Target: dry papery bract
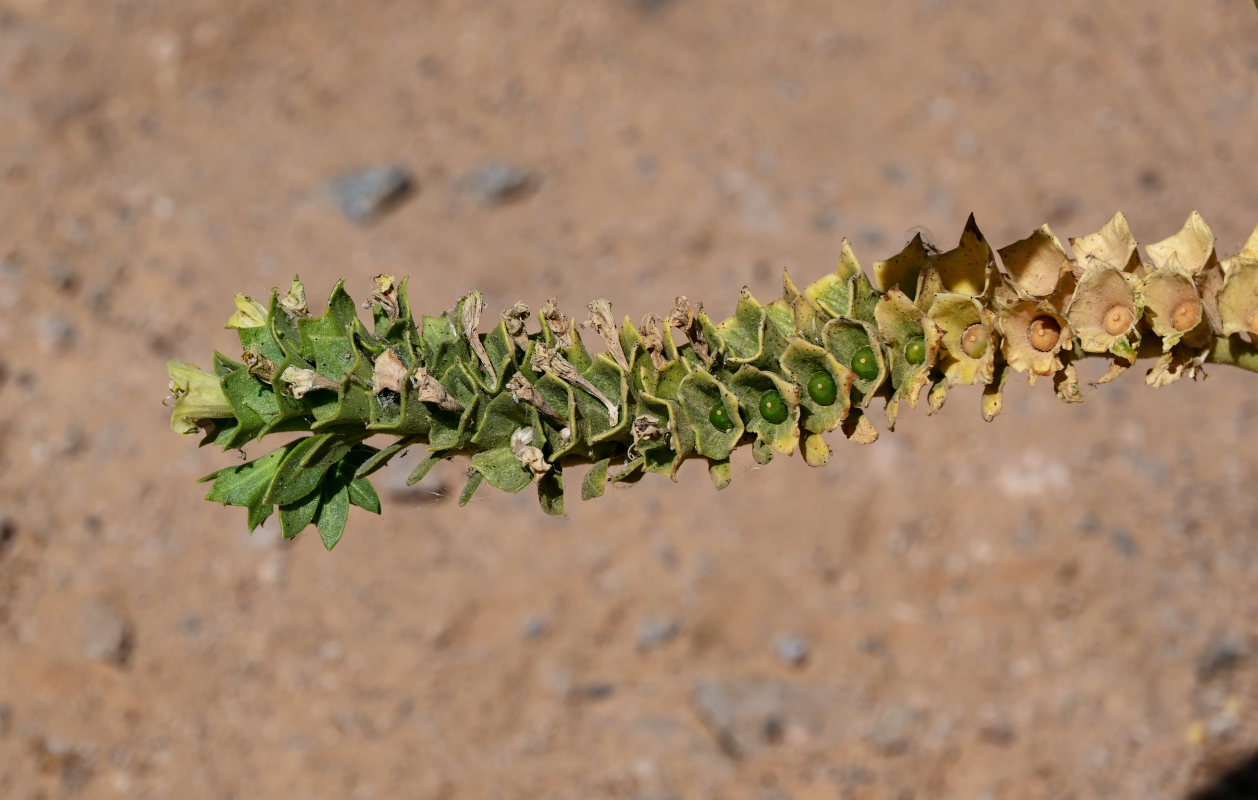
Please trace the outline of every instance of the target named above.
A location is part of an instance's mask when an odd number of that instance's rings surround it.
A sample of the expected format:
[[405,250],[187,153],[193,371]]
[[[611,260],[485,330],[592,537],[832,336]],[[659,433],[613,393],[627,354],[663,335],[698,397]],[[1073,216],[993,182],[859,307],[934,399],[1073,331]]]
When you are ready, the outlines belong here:
[[[667,313],[617,325],[608,299],[594,300],[580,325],[550,298],[531,327],[529,307],[518,301],[483,329],[485,300],[473,290],[437,317],[413,314],[405,280],[379,274],[371,280],[369,325],[338,283],[322,316],[311,316],[300,279],[264,305],[241,293],[230,321],[241,340],[240,361],[216,352],[210,371],[171,361],[174,430],[226,448],[238,448],[271,432],[308,432],[261,458],[213,473],[210,500],[248,507],[251,529],[277,511],[286,537],[314,524],[329,547],[339,540],[350,505],[379,510],[368,476],[407,448],[423,444],[427,453],[411,476],[418,481],[437,460],[464,456],[470,463],[462,504],[485,482],[512,493],[533,485],[546,512],[563,513],[566,473],[585,464],[580,497],[599,497],[608,483],[629,484],[652,472],[673,477],[685,460],[702,459],[718,489],[730,484],[732,450],[747,444],[758,464],[799,449],[809,465],[825,464],[832,453],[825,437],[837,429],[854,443],[871,443],[879,435],[867,411],[875,398],[883,398],[888,428],[926,393],[930,413],[939,409],[957,386],[978,385],[981,416],[990,420],[1003,410],[1003,389],[1011,374],[1050,378],[1057,396],[1071,403],[1084,398],[1076,364],[1087,357],[1109,362],[1108,381],[1143,357],[1155,359],[1145,381],[1155,387],[1200,374],[1205,363],[1227,363],[1258,371],[1258,230],[1235,256],[1220,261],[1210,227],[1194,211],[1180,231],[1147,247],[1147,259],[1120,213],[1094,233],[1070,239],[1070,251],[1046,225],[994,251],[970,216],[955,247],[941,251],[916,236],[898,253],[872,264],[872,281],[844,239],[836,269],[801,289],[784,273],[781,296],[762,304],[744,287],[731,317],[716,323],[699,304],[678,296]],[[602,347],[587,350],[580,328],[592,329]],[[376,434],[394,438],[386,448],[365,444]]]

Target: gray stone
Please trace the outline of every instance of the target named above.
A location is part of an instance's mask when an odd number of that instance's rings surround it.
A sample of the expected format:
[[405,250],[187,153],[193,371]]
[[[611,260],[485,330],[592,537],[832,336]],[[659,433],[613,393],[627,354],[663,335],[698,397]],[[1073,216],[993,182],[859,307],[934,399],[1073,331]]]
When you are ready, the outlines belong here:
[[979,736],[982,741],[1000,747],[1008,747],[1016,740],[1016,729],[1007,721],[999,720],[982,725],[979,730]]
[[615,690],[614,684],[605,682],[593,682],[582,686],[575,692],[574,699],[581,701],[597,701],[606,699],[611,697]]
[[95,602],[84,605],[80,610],[80,627],[83,652],[87,658],[121,667],[127,664],[134,648],[133,626],[123,612],[114,605]]
[[1112,531],[1110,537],[1111,543],[1117,552],[1126,558],[1131,559],[1139,555],[1139,547],[1130,532],[1123,528],[1119,528]]
[[536,191],[540,183],[539,177],[531,171],[507,162],[496,160],[487,160],[478,164],[465,178],[463,183],[467,190],[475,197],[482,207],[491,208],[524,199]]
[[4,557],[6,553],[12,545],[16,538],[17,530],[16,526],[12,519],[6,514],[3,508],[0,508],[0,560]]
[[77,336],[77,329],[73,322],[66,318],[58,315],[46,314],[40,316],[37,321],[38,336],[43,344],[57,348],[66,348],[73,344]]
[[400,164],[357,169],[340,175],[328,182],[327,189],[345,216],[357,224],[368,224],[393,207],[412,192],[415,182],[409,170]]
[[639,625],[637,635],[637,647],[639,651],[645,652],[664,645],[673,640],[680,631],[680,623],[674,618],[648,618]]
[[723,683],[703,681],[696,685],[691,698],[692,705],[697,715],[713,736],[720,750],[731,759],[741,759],[764,745],[779,741],[790,720],[787,710],[789,689],[781,684],[768,682],[751,682]]
[[41,736],[32,740],[32,753],[41,772],[58,775],[64,792],[69,794],[77,791],[90,781],[95,770],[93,762],[86,748],[51,736]]
[[549,622],[542,614],[535,614],[526,619],[521,627],[521,635],[527,640],[536,640],[545,636],[548,632],[550,627]]
[[919,727],[918,715],[906,706],[895,704],[887,707],[880,714],[872,727],[865,736],[866,740],[884,755],[895,756],[905,753],[911,746],[911,732]]
[[808,643],[800,636],[788,634],[777,636],[774,645],[774,654],[780,662],[788,666],[795,667],[802,666],[807,660],[809,653]]
[[1208,644],[1199,658],[1196,670],[1198,681],[1204,683],[1222,675],[1229,673],[1241,664],[1246,654],[1240,645],[1229,635],[1217,638]]

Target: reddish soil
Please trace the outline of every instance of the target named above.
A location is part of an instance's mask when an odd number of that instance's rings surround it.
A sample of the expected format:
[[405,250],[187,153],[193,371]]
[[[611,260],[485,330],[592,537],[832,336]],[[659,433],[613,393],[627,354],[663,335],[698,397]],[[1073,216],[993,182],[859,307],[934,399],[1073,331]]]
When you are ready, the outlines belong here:
[[[734,485],[717,495],[700,465],[545,517],[531,498],[483,489],[466,509],[454,504],[463,466],[452,462],[415,490],[401,486],[415,454],[385,477],[383,517],[354,514],[344,541],[329,555],[313,532],[286,543],[271,528],[247,537],[243,511],[205,503],[196,478],[236,459],[168,431],[164,361],[239,352],[226,321],[236,290],[261,295],[300,271],[317,303],[340,275],[361,299],[374,273],[410,274],[415,307],[435,314],[475,287],[494,310],[555,295],[571,314],[602,295],[636,319],[684,294],[724,317],[744,283],[765,300],[776,295],[782,266],[806,283],[831,268],[846,234],[864,264],[897,251],[916,229],[948,248],[972,210],[992,242],[1006,244],[1047,221],[1062,238],[1093,232],[1121,207],[1142,242],[1170,236],[1196,207],[1230,255],[1258,221],[1258,14],[1250,2],[1017,4],[953,0],[721,3],[698,0],[537,0],[533,2],[0,0],[0,798],[126,798],[1182,798],[1258,746],[1258,472],[1255,376],[1227,368],[1153,392],[1136,369],[1067,407],[1043,384],[1011,388],[1002,417],[982,423],[977,392],[959,390],[935,417],[918,408],[868,448],[835,439],[831,465],[736,460]],[[328,195],[328,181],[352,167],[398,163],[415,175],[413,194],[368,226],[348,221]],[[517,165],[533,181],[509,197],[484,196],[470,175],[489,161]]]

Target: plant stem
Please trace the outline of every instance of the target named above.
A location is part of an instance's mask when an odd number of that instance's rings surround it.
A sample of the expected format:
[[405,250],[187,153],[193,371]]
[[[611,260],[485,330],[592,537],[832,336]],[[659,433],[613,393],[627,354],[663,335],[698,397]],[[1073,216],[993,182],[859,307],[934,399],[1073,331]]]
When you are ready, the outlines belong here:
[[1206,358],[1206,362],[1235,366],[1253,372],[1258,372],[1258,347],[1244,341],[1237,336],[1223,337],[1215,337],[1210,351]]

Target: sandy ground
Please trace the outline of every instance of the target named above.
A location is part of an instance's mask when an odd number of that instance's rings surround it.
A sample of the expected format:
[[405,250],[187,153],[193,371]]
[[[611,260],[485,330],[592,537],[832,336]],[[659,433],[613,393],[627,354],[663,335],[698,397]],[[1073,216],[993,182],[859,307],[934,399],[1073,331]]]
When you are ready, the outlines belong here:
[[[286,543],[271,529],[247,537],[243,512],[205,503],[195,478],[237,459],[169,433],[163,361],[239,352],[224,324],[236,290],[261,295],[300,271],[318,302],[340,275],[361,298],[375,272],[410,274],[414,305],[435,314],[473,287],[495,308],[557,296],[570,313],[602,295],[636,318],[684,293],[723,317],[743,284],[771,299],[784,266],[805,282],[829,270],[846,235],[865,264],[893,253],[917,230],[947,248],[971,211],[996,244],[1022,237],[1046,220],[1062,238],[1093,232],[1120,207],[1143,242],[1168,237],[1196,207],[1230,255],[1258,221],[1258,11],[1244,1],[1013,4],[938,0],[722,3],[699,0],[468,1],[0,0],[0,796],[7,798],[916,798],[1182,798],[1258,746],[1258,470],[1254,376],[1225,369],[1154,393],[1135,371],[1068,408],[1044,384],[1010,390],[1004,416],[984,425],[975,393],[958,392],[934,418],[919,409],[869,448],[841,442],[829,467],[736,461],[734,486],[717,495],[700,466],[543,517],[532,498],[483,490],[464,510],[454,504],[462,467],[451,463],[415,490],[401,485],[415,455],[384,477],[384,516],[354,515],[344,541],[329,555],[312,532]],[[326,189],[345,170],[394,163],[411,171],[415,190],[372,225],[348,221]],[[523,191],[496,195],[483,179],[485,164],[509,164],[530,178]]]

